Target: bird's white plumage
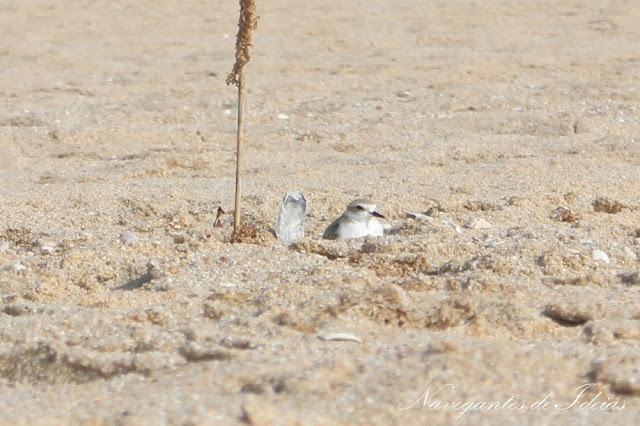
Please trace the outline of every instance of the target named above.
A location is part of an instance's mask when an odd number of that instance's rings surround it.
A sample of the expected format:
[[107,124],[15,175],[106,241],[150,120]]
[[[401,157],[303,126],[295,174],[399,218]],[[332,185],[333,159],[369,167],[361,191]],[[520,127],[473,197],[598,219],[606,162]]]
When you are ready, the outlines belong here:
[[345,239],[358,238],[368,236],[383,236],[384,232],[384,228],[381,220],[385,217],[376,212],[376,205],[364,199],[358,199],[351,202],[343,214],[328,226],[324,233],[323,238],[332,240],[335,239]]

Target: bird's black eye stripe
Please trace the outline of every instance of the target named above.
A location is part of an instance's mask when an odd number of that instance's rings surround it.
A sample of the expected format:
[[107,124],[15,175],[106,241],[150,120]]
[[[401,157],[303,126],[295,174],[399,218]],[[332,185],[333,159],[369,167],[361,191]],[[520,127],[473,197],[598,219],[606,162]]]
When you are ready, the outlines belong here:
[[355,207],[359,210],[364,210],[364,207],[363,207],[359,205]]

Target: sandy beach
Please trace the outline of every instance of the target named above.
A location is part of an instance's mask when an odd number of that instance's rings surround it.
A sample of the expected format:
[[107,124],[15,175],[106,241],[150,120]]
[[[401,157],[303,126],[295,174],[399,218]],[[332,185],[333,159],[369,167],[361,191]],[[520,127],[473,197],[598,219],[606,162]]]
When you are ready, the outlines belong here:
[[[256,1],[260,19],[247,72],[242,223],[248,226],[239,241],[232,243],[237,101],[235,88],[224,82],[233,65],[239,5],[235,1],[36,1],[2,2],[0,33],[0,298],[0,424],[47,425],[194,425],[227,424],[277,425],[396,424],[635,424],[640,415],[640,63],[640,5],[627,1],[407,1]],[[390,227],[385,236],[341,241],[322,240],[324,229],[356,198],[372,199]],[[273,233],[283,194],[296,188],[309,200],[305,238],[287,247]],[[213,226],[219,206],[225,211],[219,228]]]

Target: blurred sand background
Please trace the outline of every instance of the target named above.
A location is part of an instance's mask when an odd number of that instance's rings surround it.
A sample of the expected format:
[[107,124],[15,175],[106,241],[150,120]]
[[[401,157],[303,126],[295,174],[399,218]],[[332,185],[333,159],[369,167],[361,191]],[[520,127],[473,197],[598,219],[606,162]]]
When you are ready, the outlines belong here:
[[[640,105],[640,5],[633,1],[333,1],[258,1],[259,24],[247,76],[243,221],[256,229],[240,243],[229,243],[233,210],[236,92],[224,82],[232,66],[239,5],[234,1],[0,1],[0,177],[0,334],[0,424],[9,424],[463,424],[630,424],[640,416],[640,229]],[[372,198],[395,231],[384,238],[340,242],[320,240],[323,230],[353,198]],[[293,188],[303,191],[310,205],[306,240],[288,248],[277,241],[272,232],[283,193]],[[518,408],[458,410],[431,403],[511,402]],[[362,342],[320,340],[336,332],[357,336]],[[591,393],[572,405],[580,386],[593,382]],[[217,207],[227,210],[222,228],[213,228]],[[406,219],[408,211],[427,212],[431,219]],[[549,395],[549,407],[530,409]]]

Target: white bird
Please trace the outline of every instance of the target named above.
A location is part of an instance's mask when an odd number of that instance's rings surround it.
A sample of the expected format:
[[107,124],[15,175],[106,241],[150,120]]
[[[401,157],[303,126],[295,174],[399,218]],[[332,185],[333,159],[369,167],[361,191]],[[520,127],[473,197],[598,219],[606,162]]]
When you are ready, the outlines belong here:
[[367,200],[361,199],[356,199],[350,203],[344,213],[327,227],[322,238],[331,240],[338,239],[348,239],[369,236],[383,236],[384,230],[383,223],[378,219],[384,219],[384,216],[380,214],[376,211],[376,205]]

